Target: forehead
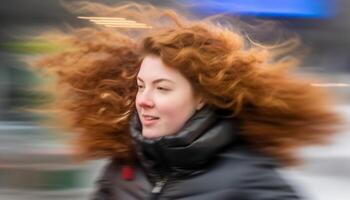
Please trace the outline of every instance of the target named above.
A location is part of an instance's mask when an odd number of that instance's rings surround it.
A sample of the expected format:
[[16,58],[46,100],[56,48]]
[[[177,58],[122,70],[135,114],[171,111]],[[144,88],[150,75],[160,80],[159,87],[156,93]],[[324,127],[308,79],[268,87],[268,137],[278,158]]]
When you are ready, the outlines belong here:
[[160,58],[156,56],[146,56],[143,60],[141,64],[140,69],[138,75],[139,78],[147,80],[150,79],[157,79],[161,78],[173,80],[178,80],[185,79],[181,74],[180,72],[164,64]]

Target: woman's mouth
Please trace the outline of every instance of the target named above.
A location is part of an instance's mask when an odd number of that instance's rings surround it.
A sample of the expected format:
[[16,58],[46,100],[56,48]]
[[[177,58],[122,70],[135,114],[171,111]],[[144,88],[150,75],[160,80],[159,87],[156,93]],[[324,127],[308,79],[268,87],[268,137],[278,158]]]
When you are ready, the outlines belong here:
[[147,126],[154,125],[159,119],[160,118],[155,116],[149,115],[142,115],[142,120],[141,120],[143,125]]

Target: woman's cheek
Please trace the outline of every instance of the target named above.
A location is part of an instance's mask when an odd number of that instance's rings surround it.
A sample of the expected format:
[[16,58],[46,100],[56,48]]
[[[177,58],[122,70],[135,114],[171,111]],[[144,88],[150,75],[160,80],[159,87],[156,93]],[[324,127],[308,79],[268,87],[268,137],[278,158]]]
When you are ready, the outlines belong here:
[[176,99],[180,97],[175,96],[177,95],[172,95],[175,93],[171,94],[164,94],[160,95],[156,98],[156,102],[158,106],[158,110],[162,113],[159,114],[170,115],[171,115],[177,107],[178,106],[176,100]]
[[187,100],[183,95],[184,94],[180,94],[173,92],[172,94],[164,95],[163,98],[159,99],[159,105],[158,109],[160,113],[167,121],[167,122],[176,124],[181,123],[181,125],[184,120],[187,120],[183,118],[187,118],[188,112],[190,112],[188,108],[190,103]]

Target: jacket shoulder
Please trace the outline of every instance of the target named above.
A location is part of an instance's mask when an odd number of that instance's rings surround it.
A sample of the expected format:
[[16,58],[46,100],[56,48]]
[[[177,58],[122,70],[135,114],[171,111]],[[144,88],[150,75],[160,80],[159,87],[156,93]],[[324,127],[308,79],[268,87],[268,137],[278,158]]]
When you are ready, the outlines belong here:
[[279,165],[275,159],[264,155],[247,147],[241,146],[237,146],[226,150],[219,154],[218,154],[221,171],[225,174],[225,177],[230,176],[230,179],[233,180],[233,186],[238,186],[243,199],[248,200],[295,200],[300,199],[295,190],[284,178],[282,174],[278,171]]

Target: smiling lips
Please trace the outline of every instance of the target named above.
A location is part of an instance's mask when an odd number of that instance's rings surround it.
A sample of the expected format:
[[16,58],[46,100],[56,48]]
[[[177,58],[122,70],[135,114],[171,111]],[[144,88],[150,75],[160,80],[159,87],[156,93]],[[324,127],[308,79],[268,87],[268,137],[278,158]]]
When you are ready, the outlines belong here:
[[148,126],[155,124],[157,121],[158,119],[159,121],[159,117],[157,117],[150,115],[142,115],[142,120],[141,120],[143,125]]

